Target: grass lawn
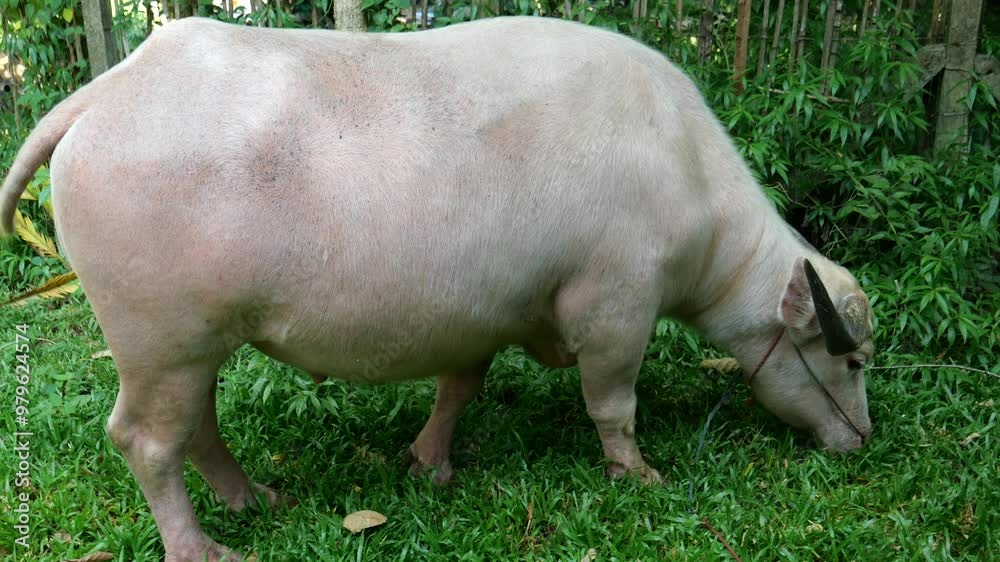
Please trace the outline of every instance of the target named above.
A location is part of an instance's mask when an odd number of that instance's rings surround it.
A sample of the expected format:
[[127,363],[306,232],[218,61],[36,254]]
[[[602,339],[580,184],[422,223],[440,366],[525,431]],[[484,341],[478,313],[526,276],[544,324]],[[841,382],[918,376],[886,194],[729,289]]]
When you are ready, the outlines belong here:
[[[672,330],[652,344],[639,383],[638,440],[647,457],[669,481],[661,488],[605,479],[598,436],[586,414],[576,370],[549,371],[512,349],[497,356],[484,392],[466,411],[455,438],[455,484],[444,489],[408,475],[402,453],[422,426],[434,398],[433,380],[382,386],[359,386],[333,381],[316,386],[305,375],[244,348],[222,369],[219,401],[223,436],[252,478],[298,498],[302,504],[284,511],[231,514],[189,466],[188,484],[205,530],[218,541],[269,561],[372,560],[581,560],[593,548],[599,561],[733,560],[723,546],[700,522],[705,515],[745,560],[1000,560],[1000,449],[997,445],[998,379],[954,370],[876,371],[868,374],[873,438],[859,454],[831,456],[757,407],[744,406],[745,388],[716,415],[695,473],[693,506],[686,495],[698,432],[725,385],[696,366],[700,357]],[[110,359],[90,357],[106,347],[88,306],[77,299],[61,306],[42,304],[0,312],[0,345],[6,374],[0,381],[5,413],[0,510],[9,515],[0,530],[0,560],[61,561],[104,550],[120,560],[161,560],[162,546],[140,489],[102,429],[117,393],[117,374]],[[31,516],[29,550],[13,549],[16,459],[11,446],[14,423],[14,325],[30,323]],[[340,527],[345,513],[368,508],[387,515],[388,524],[355,536]],[[891,365],[903,359],[877,354],[878,364]]]

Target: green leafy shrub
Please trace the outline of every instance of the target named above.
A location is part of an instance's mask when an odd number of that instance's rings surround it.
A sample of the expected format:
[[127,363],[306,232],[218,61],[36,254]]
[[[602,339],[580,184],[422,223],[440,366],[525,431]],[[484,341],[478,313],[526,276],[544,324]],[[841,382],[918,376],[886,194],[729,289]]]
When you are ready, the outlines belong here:
[[[930,152],[932,127],[923,90],[913,87],[921,72],[916,55],[928,18],[920,16],[918,27],[905,11],[872,21],[868,33],[853,35],[845,25],[836,66],[818,68],[826,3],[809,22],[803,56],[788,65],[790,9],[784,12],[786,34],[778,44],[778,57],[759,74],[750,69],[738,94],[732,79],[731,39],[735,33],[735,2],[718,3],[714,23],[715,46],[702,57],[697,46],[698,14],[690,4],[678,29],[674,2],[650,3],[648,15],[635,21],[631,3],[604,0],[571,3],[568,15],[565,2],[517,0],[496,1],[464,0],[435,6],[435,27],[493,14],[568,17],[635,36],[677,61],[696,81],[770,197],[796,228],[822,251],[857,272],[877,312],[877,337],[880,349],[921,354],[996,369],[1000,319],[997,210],[1000,199],[1000,170],[995,153],[1000,127],[996,95],[985,82],[975,82],[969,96],[971,149],[968,154]],[[0,113],[0,126],[10,133],[0,152],[0,163],[8,164],[28,129],[51,106],[86,80],[86,62],[69,63],[71,46],[81,33],[76,0],[32,0],[23,4],[0,3],[8,20],[19,24],[12,31],[12,47],[26,59],[25,83],[17,102],[23,113],[19,130],[10,112]],[[199,14],[235,23],[289,27],[309,25],[314,4],[295,0],[252,14],[239,7],[232,15],[204,1],[198,7]],[[57,260],[39,258],[24,245],[0,251],[0,267],[9,290],[35,284],[59,271]],[[366,0],[363,5],[371,31],[413,31],[417,23],[404,21],[410,9],[410,0]],[[134,47],[145,33],[145,19],[127,8],[114,23]],[[51,224],[35,204],[21,207],[51,237]],[[320,26],[331,26],[329,1],[314,5]],[[987,27],[981,50],[989,55],[998,52],[997,42]],[[675,328],[660,327],[659,340],[682,338]],[[759,29],[761,12],[756,12],[750,29]],[[750,61],[756,61],[755,40],[751,40]],[[687,346],[697,346],[697,340],[684,337]]]

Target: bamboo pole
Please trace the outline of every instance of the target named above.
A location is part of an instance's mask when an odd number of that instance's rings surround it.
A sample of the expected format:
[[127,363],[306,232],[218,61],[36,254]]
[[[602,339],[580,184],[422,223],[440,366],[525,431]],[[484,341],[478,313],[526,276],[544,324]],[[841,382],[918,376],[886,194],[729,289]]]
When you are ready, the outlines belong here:
[[833,34],[830,55],[828,62],[829,68],[836,68],[840,41],[840,31],[842,27],[843,11],[843,0],[835,0],[835,16]]
[[781,36],[782,28],[783,12],[785,4],[785,0],[779,0],[774,27],[774,34],[772,42],[769,63],[772,67],[774,64],[776,59],[778,46]]
[[942,0],[934,0],[931,13],[931,22],[928,33],[927,38],[928,43],[935,43],[939,32],[939,27],[941,19],[942,5]]
[[78,62],[84,59],[81,34],[77,32],[74,36],[74,41],[75,57]]
[[801,24],[798,37],[798,48],[797,59],[801,61],[804,57],[804,51],[807,32],[809,0],[802,0],[801,19]]
[[[115,33],[121,47],[121,51],[123,58],[129,56],[131,52],[124,30],[120,30]],[[114,0],[115,11],[115,15],[122,15],[124,8],[121,0]]]
[[676,33],[679,38],[682,34],[683,14],[683,6],[684,0],[676,0]]
[[714,21],[714,0],[702,0],[702,10],[699,37],[699,59],[703,62],[707,59],[712,50]]
[[835,4],[836,0],[830,0],[827,9],[825,23],[823,44],[820,68],[827,68],[830,59],[830,55],[832,48],[834,29],[834,21],[836,13]]
[[763,14],[758,52],[757,75],[761,75],[763,72],[767,47],[767,43],[769,24],[769,14],[770,0],[764,0]]
[[793,68],[795,64],[797,45],[799,14],[801,0],[791,0],[794,2],[793,9],[793,13],[791,27],[791,32],[789,50],[789,71]]
[[641,40],[642,38],[642,31],[641,22],[648,16],[647,0],[633,0],[633,22],[631,26],[632,30],[634,36]]
[[[863,7],[862,15],[860,25],[858,31],[859,37],[863,37],[866,32],[867,28],[868,15],[871,9],[872,1],[874,0],[865,0]],[[941,0],[934,0],[939,1]]]

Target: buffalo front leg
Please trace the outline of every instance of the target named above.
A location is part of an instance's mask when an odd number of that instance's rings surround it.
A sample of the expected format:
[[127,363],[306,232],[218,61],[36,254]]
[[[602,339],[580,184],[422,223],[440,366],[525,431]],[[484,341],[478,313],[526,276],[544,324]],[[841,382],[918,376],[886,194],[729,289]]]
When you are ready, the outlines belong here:
[[250,481],[245,472],[235,459],[222,439],[219,431],[216,404],[217,383],[213,381],[208,402],[201,419],[201,423],[192,440],[187,454],[192,463],[210,485],[220,499],[236,512],[240,511],[247,506],[257,503],[258,498],[265,501],[272,507],[295,504],[293,499],[282,495],[270,488]]
[[413,460],[410,471],[415,475],[433,470],[433,480],[437,485],[446,483],[451,479],[453,472],[449,458],[452,439],[457,422],[466,405],[471,401],[482,388],[489,365],[489,361],[466,370],[437,376],[437,390],[435,402],[431,415],[409,450],[410,455]]
[[122,452],[148,503],[164,543],[167,562],[226,561],[230,562],[244,560],[241,554],[221,546],[205,534],[197,521],[183,478],[185,454],[208,406],[215,379],[217,364],[190,364],[159,368],[144,362],[119,361],[120,389],[113,410],[107,422],[107,431],[115,446]]
[[635,414],[637,402],[635,385],[641,362],[641,355],[634,358],[617,357],[615,352],[593,355],[585,352],[580,355],[581,381],[588,414],[596,425],[605,455],[609,462],[607,471],[610,476],[633,476],[645,483],[662,483],[662,478],[658,472],[647,464],[635,441]]
[[[608,464],[607,471],[610,476],[633,476],[646,483],[662,482],[660,474],[648,465],[635,442],[636,381],[655,318],[656,302],[655,290],[644,294],[641,283],[621,284],[597,280],[568,286],[558,298],[557,306],[561,335],[568,351],[576,353],[581,375],[581,384],[588,414],[596,426]],[[647,287],[656,287],[654,282]]]

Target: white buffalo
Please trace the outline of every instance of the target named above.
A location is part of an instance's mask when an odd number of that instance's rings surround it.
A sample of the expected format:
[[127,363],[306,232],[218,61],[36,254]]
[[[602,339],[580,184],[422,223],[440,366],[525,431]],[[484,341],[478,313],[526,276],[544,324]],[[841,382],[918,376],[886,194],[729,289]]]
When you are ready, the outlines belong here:
[[[553,19],[497,18],[414,34],[353,34],[331,31],[258,29],[187,18],[158,30],[130,57],[62,102],[42,120],[23,146],[3,186],[0,222],[8,234],[17,199],[34,170],[51,156],[52,194],[59,239],[91,302],[120,372],[120,391],[106,428],[142,487],[163,538],[168,561],[243,559],[202,532],[183,482],[186,456],[227,504],[238,510],[259,495],[280,504],[284,497],[251,481],[220,439],[215,409],[216,371],[235,348],[245,343],[313,375],[382,382],[437,375],[439,396],[428,422],[410,448],[416,467],[435,467],[439,481],[449,478],[449,443],[461,410],[479,390],[494,352],[510,343],[523,345],[544,362],[561,366],[578,363],[588,413],[596,425],[612,473],[659,481],[634,441],[635,381],[654,323],[664,315],[683,320],[739,358],[757,400],[787,423],[813,431],[829,450],[857,449],[871,431],[862,366],[872,353],[870,305],[854,277],[804,243],[778,216],[691,81],[659,53],[614,33]],[[236,93],[246,102],[234,107],[225,101]]]

